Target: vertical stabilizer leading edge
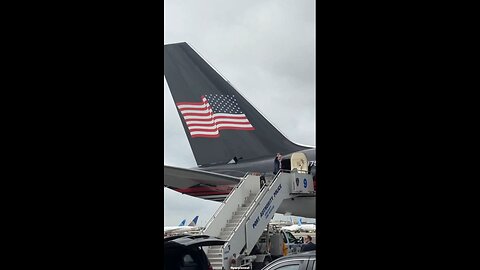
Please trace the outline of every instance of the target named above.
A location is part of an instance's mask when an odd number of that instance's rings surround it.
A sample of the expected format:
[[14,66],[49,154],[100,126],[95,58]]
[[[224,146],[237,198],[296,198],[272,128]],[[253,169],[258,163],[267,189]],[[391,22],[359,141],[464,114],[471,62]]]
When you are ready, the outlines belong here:
[[235,158],[246,160],[264,157],[274,157],[277,152],[284,153],[291,153],[309,148],[292,143],[284,136],[267,120],[218,73],[186,43],[164,45],[164,68],[165,76],[195,158],[198,165],[203,166],[225,164]]
[[199,216],[195,216],[193,220],[192,221],[188,226],[196,226]]

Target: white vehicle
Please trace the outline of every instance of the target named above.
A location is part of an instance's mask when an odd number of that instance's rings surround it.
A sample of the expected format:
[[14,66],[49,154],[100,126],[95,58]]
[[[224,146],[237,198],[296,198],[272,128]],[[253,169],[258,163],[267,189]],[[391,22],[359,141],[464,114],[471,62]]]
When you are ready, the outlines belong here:
[[247,257],[247,255],[239,256],[235,265],[244,267],[247,266],[254,270],[261,269],[272,261],[280,257],[299,253],[303,244],[303,239],[298,239],[290,232],[281,230],[277,227],[273,225],[269,225],[267,229],[265,229],[255,247]]

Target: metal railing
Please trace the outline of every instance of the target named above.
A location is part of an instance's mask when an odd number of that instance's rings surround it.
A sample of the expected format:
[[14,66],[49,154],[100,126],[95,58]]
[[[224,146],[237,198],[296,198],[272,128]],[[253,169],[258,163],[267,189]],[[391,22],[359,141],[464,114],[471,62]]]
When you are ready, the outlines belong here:
[[[307,170],[291,170],[281,169],[275,174],[273,179],[270,183],[266,182],[264,186],[260,189],[257,195],[250,205],[249,204],[249,209],[242,216],[242,218],[235,228],[230,234],[231,235],[227,238],[227,242],[230,241],[233,236],[234,232],[236,232],[244,220],[253,210],[260,202],[268,192],[271,188],[272,185],[278,177],[280,173],[290,173],[296,171],[302,173],[310,174]],[[263,190],[267,187],[269,188],[264,193]],[[244,176],[247,177],[248,173]],[[261,196],[261,198],[257,197]]]
[[[245,221],[245,219],[251,215],[251,213],[270,190],[272,186],[272,185],[276,180],[280,173],[286,171],[284,170],[280,170],[275,176],[271,182],[269,183],[265,183],[265,184],[260,190],[257,195],[249,206],[248,210],[245,212],[240,221],[235,228],[230,234],[226,241],[229,242],[233,236],[238,230],[239,229],[241,224]],[[268,189],[265,191],[263,190]]]
[[249,173],[250,172],[247,172],[242,179],[230,192],[222,203],[222,204],[217,210],[214,214],[209,220],[206,224],[203,230],[204,231],[206,230],[213,221],[214,219],[218,214],[225,206],[230,199],[232,194],[239,188],[244,184],[245,180]]

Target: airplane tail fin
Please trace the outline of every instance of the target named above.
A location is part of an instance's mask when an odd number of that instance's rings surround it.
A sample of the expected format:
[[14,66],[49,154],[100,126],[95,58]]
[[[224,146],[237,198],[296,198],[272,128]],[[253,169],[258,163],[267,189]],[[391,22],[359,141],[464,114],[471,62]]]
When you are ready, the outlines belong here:
[[[236,162],[241,159],[245,160],[264,157],[274,157],[276,153],[290,153],[310,148],[298,145],[290,141],[279,131],[223,77],[186,43],[164,45],[164,74],[176,106],[196,161],[199,166],[208,166],[227,163],[233,160]],[[263,104],[270,102],[265,100],[258,103]]]
[[186,220],[185,218],[178,226],[185,226]]
[[195,216],[193,220],[192,221],[188,226],[196,226],[199,216]]
[[298,225],[301,226],[302,224],[302,218],[299,218],[298,221]]

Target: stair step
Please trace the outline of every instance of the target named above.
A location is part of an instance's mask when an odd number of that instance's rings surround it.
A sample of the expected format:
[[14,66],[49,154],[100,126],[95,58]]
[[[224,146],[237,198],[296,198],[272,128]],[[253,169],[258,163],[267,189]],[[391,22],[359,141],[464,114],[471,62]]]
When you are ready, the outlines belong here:
[[208,253],[207,257],[210,258],[222,258],[223,254],[222,256],[222,253]]
[[239,219],[238,221],[234,222],[229,222],[225,225],[225,229],[227,227],[234,227],[238,225],[240,221]]
[[231,230],[225,230],[221,232],[220,237],[223,237],[231,235],[234,230],[233,229]]
[[230,230],[223,230],[220,235],[221,236],[227,236],[231,234],[234,230],[233,228]]
[[227,237],[225,236],[230,236],[232,232],[233,231],[225,231],[221,233],[219,237],[220,238]]
[[211,264],[215,263],[217,262],[221,264],[223,259],[222,257],[218,258],[208,258]]

